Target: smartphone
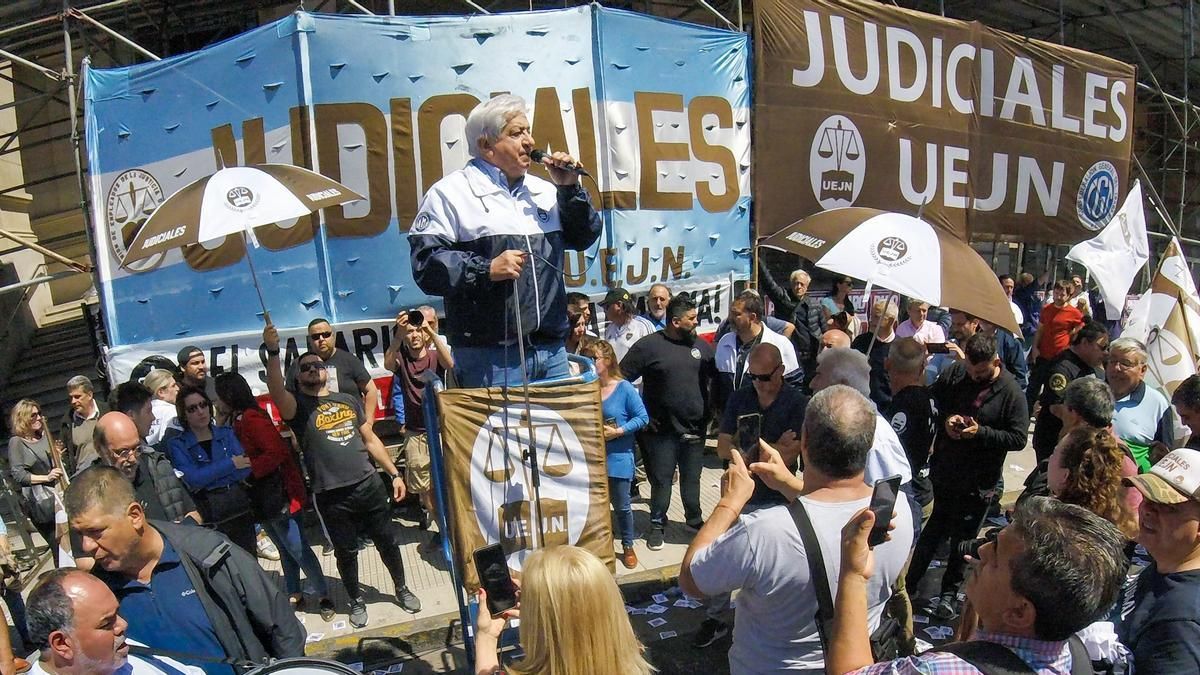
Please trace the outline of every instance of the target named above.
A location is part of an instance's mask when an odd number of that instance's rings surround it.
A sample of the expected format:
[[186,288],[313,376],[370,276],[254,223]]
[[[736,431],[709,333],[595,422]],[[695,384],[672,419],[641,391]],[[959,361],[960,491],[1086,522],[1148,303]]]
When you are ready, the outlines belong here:
[[901,476],[897,474],[890,477],[879,480],[875,483],[869,509],[875,514],[875,522],[868,539],[868,546],[873,547],[885,542],[899,493],[901,482]]
[[501,545],[497,543],[474,550],[473,556],[478,578],[487,596],[487,609],[494,618],[503,612],[516,606],[518,602],[517,589],[512,580],[506,557]]
[[761,413],[752,413],[739,416],[737,420],[736,441],[746,465],[759,460],[759,441],[761,433]]
[[948,346],[944,343],[926,343],[925,345],[926,349],[929,354],[944,354],[949,353]]

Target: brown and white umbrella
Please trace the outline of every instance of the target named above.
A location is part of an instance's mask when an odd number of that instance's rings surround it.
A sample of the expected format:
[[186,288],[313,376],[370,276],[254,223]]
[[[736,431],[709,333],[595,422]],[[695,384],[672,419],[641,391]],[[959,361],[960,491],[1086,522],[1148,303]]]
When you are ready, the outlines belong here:
[[884,288],[940,306],[962,310],[1015,333],[1019,330],[1007,298],[994,272],[983,258],[963,240],[916,217],[868,208],[850,207],[824,211],[792,224],[763,240],[761,245],[795,253],[814,262],[817,267],[853,277]]
[[[360,195],[340,183],[305,168],[283,164],[261,164],[222,168],[213,174],[195,181],[171,195],[154,211],[135,236],[122,263],[126,267],[131,263],[182,246],[207,242],[238,234],[254,242],[253,228],[304,216],[317,210],[362,199]],[[265,318],[269,323],[269,318],[249,252],[246,258]]]

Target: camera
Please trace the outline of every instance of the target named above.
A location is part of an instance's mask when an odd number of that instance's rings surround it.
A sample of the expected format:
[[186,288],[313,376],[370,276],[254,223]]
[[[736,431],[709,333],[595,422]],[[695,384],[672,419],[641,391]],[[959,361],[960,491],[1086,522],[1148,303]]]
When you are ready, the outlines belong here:
[[991,530],[984,536],[969,540],[960,541],[955,552],[959,557],[969,557],[978,561],[980,550],[985,544],[995,541],[1003,527]]
[[415,309],[408,311],[407,315],[409,324],[412,327],[420,327],[424,322],[424,315],[422,311]]

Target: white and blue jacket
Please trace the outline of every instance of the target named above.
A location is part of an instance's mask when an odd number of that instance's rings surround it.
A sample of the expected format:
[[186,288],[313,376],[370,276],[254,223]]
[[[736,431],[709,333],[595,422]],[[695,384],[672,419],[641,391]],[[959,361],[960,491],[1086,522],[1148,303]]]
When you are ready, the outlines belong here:
[[491,260],[507,249],[523,250],[530,254],[518,282],[523,334],[531,341],[562,341],[568,333],[563,266],[565,249],[583,250],[591,246],[600,236],[601,221],[581,185],[562,187],[528,174],[511,189],[500,169],[482,160],[476,159],[438,181],[426,193],[408,236],[414,280],[424,293],[444,298],[447,317],[447,335],[452,345],[491,346],[516,343],[517,336],[513,305],[512,281],[492,282],[489,275]]

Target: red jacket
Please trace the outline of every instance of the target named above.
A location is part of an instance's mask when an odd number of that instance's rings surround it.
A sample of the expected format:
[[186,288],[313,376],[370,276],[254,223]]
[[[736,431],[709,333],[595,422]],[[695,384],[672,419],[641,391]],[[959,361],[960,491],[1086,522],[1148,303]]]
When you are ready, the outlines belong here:
[[263,410],[250,408],[244,411],[235,418],[233,426],[236,435],[251,463],[252,474],[255,479],[264,478],[277,470],[282,471],[283,484],[289,498],[289,513],[298,513],[307,504],[307,495],[302,477],[293,454],[285,439],[281,436],[270,417]]

